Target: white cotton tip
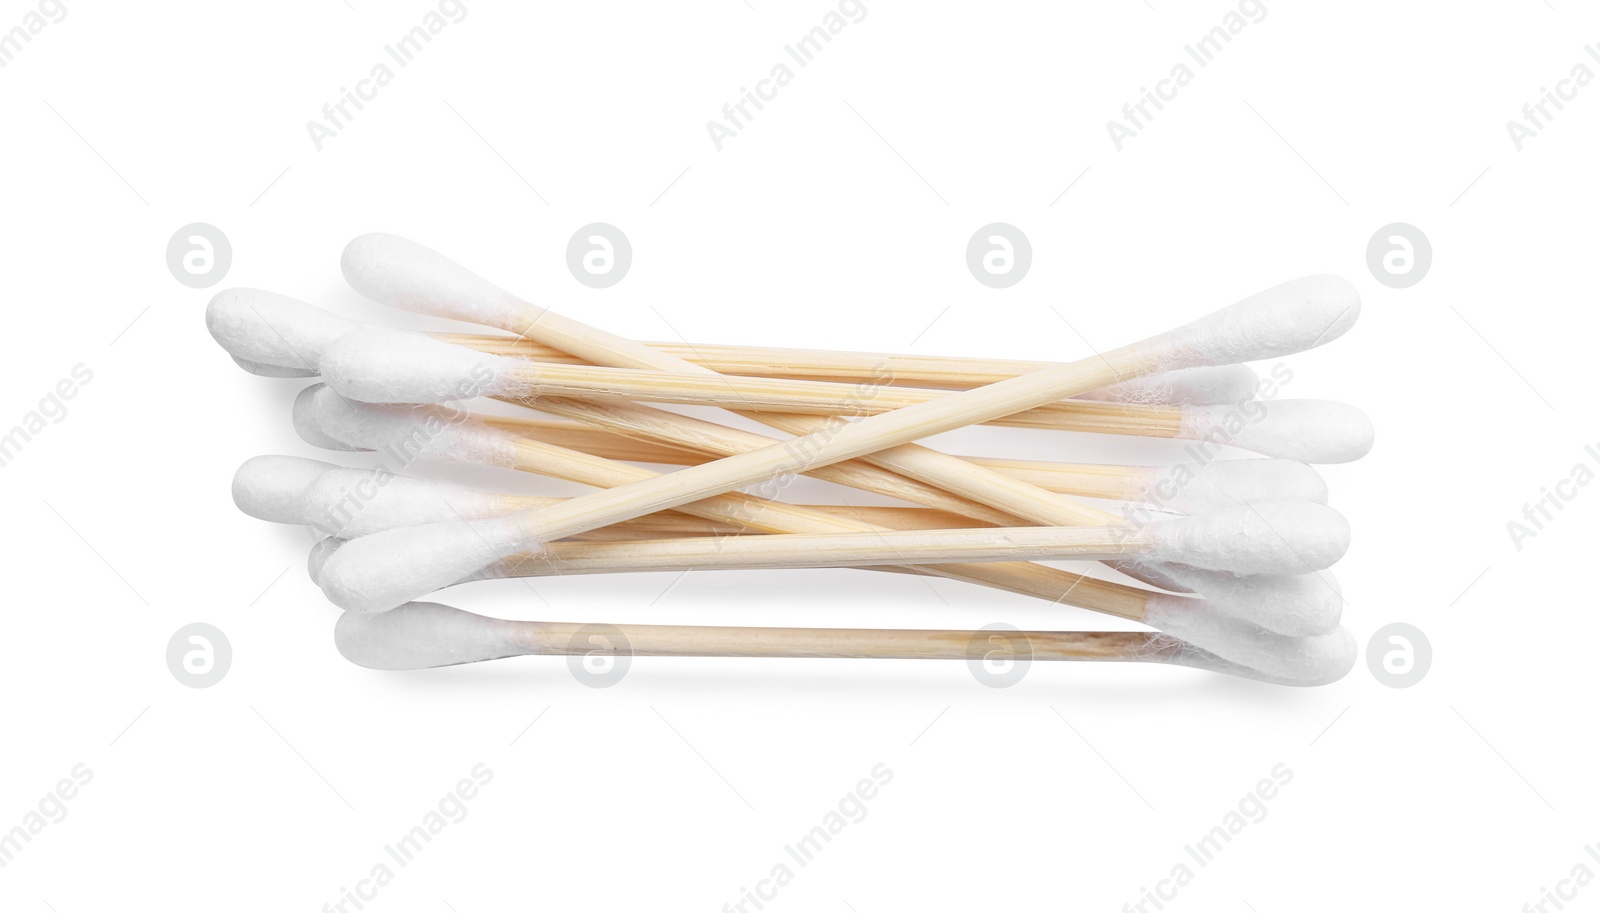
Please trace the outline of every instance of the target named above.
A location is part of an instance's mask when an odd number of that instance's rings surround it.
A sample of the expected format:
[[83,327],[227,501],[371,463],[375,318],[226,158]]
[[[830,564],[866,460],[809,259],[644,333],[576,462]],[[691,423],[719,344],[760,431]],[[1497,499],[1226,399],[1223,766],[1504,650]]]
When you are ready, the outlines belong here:
[[1360,410],[1347,404],[1331,401],[1306,399],[1248,403],[1240,406],[1185,407],[1178,437],[1220,445],[1232,446],[1269,456],[1311,463],[1342,463],[1359,459],[1371,449],[1375,430],[1369,418]]
[[263,455],[251,458],[241,465],[233,477],[232,494],[234,502],[244,514],[271,522],[293,524],[305,524],[302,507],[304,491],[322,474],[340,467],[325,462],[292,456]]
[[1246,365],[1225,365],[1185,368],[1122,382],[1074,397],[1082,399],[1155,405],[1200,405],[1236,403],[1255,398],[1260,381],[1255,371]]
[[[1309,636],[1327,633],[1339,625],[1344,602],[1341,588],[1334,574],[1326,570],[1304,574],[1240,576],[1169,565],[1166,570],[1182,587],[1194,593],[1213,611],[1257,625],[1269,631],[1292,636]],[[1171,605],[1170,610],[1192,605],[1196,598],[1160,594],[1151,599],[1187,601],[1182,605]]]
[[1327,633],[1306,637],[1287,636],[1263,630],[1250,623],[1209,612],[1183,608],[1168,612],[1164,607],[1152,606],[1145,620],[1147,624],[1217,657],[1250,670],[1250,677],[1282,684],[1312,686],[1337,681],[1352,669],[1356,658],[1356,644],[1350,633],[1341,627]]
[[1320,637],[1305,639],[1300,643],[1289,647],[1291,655],[1262,669],[1228,659],[1174,638],[1160,638],[1155,646],[1159,652],[1152,655],[1151,659],[1222,673],[1277,685],[1311,687],[1334,683],[1343,678],[1353,668],[1356,657],[1356,647],[1353,637],[1341,628]]
[[316,376],[316,372],[308,369],[270,365],[248,361],[237,356],[230,356],[238,366],[249,373],[262,377],[285,378],[302,378]]
[[335,551],[343,544],[345,540],[330,536],[319,540],[315,543],[308,554],[307,565],[308,575],[312,582],[320,587],[321,575],[325,564]]
[[1305,502],[1264,502],[1231,510],[1152,522],[1141,529],[1140,536],[1149,543],[1147,560],[1242,574],[1289,574],[1309,572],[1329,567],[1343,556],[1349,545],[1350,529],[1347,521],[1336,511],[1324,505]]
[[349,612],[343,614],[335,626],[335,646],[346,659],[365,668],[388,671],[414,670],[496,659],[528,653],[519,635],[520,623],[481,616],[436,603],[412,602],[385,613],[374,615]]
[[352,445],[330,436],[318,424],[319,413],[314,407],[321,395],[320,391],[327,389],[324,384],[319,383],[307,387],[299,393],[292,408],[291,417],[292,424],[299,437],[306,442],[322,449],[351,452],[372,449]]
[[327,407],[323,405],[324,393],[327,389],[325,384],[318,383],[308,386],[298,394],[292,408],[291,419],[295,432],[306,442],[322,449],[351,452],[374,449],[367,447],[356,446],[334,437],[325,431],[321,424],[323,414]]
[[1167,510],[1190,514],[1223,510],[1265,501],[1302,501],[1325,504],[1329,495],[1326,483],[1313,467],[1297,461],[1280,459],[1246,459],[1242,460],[1217,460],[1207,463],[1188,463],[1146,468],[1137,498],[1144,503]]
[[335,342],[322,354],[320,372],[327,385],[346,398],[369,403],[440,403],[504,393],[498,381],[502,366],[515,366],[517,360],[479,352],[416,332],[375,327],[350,332]]
[[1280,357],[1317,347],[1342,335],[1355,323],[1360,311],[1359,293],[1351,283],[1334,275],[1317,275],[1294,280],[1259,293],[1163,335],[1160,341],[1170,347],[1169,357],[1173,368],[1232,364]]
[[302,511],[308,523],[325,534],[353,538],[385,530],[447,521],[480,519],[500,515],[509,510],[505,496],[449,482],[411,478],[396,475],[386,469],[363,470],[338,468],[324,473],[304,489]]
[[217,293],[208,305],[206,313],[207,326],[214,339],[237,360],[254,364],[296,369],[312,374],[316,373],[322,352],[340,336],[361,324],[289,297],[258,289],[234,288]]
[[321,441],[333,441],[339,448],[375,450],[405,464],[417,459],[458,461],[497,466],[511,466],[516,458],[516,435],[490,426],[467,413],[431,405],[386,405],[359,403],[347,400],[322,383],[304,390],[294,404],[294,426],[304,439],[319,446],[328,446]]
[[344,250],[340,265],[351,288],[369,299],[400,309],[521,332],[526,326],[532,306],[497,287],[435,251],[413,241],[390,234],[370,233],[353,239]]
[[319,585],[331,601],[347,611],[382,612],[451,585],[494,562],[522,550],[536,551],[538,546],[522,533],[518,519],[509,517],[465,522],[455,521],[389,530],[347,541],[328,558],[321,571]]

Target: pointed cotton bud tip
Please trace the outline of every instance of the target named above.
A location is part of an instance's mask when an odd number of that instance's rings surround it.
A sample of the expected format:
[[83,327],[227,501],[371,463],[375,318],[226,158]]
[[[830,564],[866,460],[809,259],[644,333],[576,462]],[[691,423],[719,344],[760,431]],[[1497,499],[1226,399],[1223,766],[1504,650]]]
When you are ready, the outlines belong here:
[[1353,284],[1337,276],[1318,275],[1293,280],[1259,293],[1163,335],[1160,340],[1169,347],[1172,368],[1232,364],[1280,357],[1318,347],[1342,335],[1353,326],[1360,312],[1359,294]]
[[1344,677],[1354,665],[1357,651],[1353,636],[1341,626],[1327,633],[1304,637],[1288,636],[1263,630],[1254,624],[1208,611],[1174,610],[1167,614],[1152,607],[1146,622],[1172,636],[1247,671],[1218,669],[1278,684],[1311,686],[1331,683]]
[[466,522],[454,521],[384,531],[346,541],[324,564],[319,584],[330,600],[348,611],[381,612],[446,587],[525,547],[535,551],[537,543],[529,542],[512,517]]
[[1356,644],[1352,635],[1342,627],[1316,637],[1290,638],[1265,634],[1250,647],[1255,663],[1216,653],[1182,641],[1166,643],[1164,651],[1154,657],[1160,660],[1279,685],[1303,687],[1313,687],[1334,683],[1345,677],[1354,666],[1357,656]]
[[361,325],[356,322],[297,300],[268,291],[234,287],[217,293],[207,307],[206,322],[211,335],[227,352],[243,362],[315,373],[324,350],[340,336]]
[[345,612],[335,627],[335,644],[341,655],[357,665],[376,670],[395,671],[413,670],[489,660],[528,653],[519,637],[520,623],[481,616],[436,603],[412,602],[380,615]]
[[530,319],[526,314],[531,306],[433,250],[408,239],[385,233],[370,233],[355,238],[345,248],[340,262],[345,278],[352,288],[367,298],[399,309],[521,332]]

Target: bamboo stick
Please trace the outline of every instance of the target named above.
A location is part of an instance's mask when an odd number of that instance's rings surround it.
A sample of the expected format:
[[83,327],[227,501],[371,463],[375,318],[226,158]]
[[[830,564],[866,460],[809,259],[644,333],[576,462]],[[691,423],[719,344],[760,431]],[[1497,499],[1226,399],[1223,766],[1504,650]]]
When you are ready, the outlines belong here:
[[[552,365],[526,361],[510,374],[504,395],[537,407],[548,396],[714,406],[746,412],[852,416],[877,414],[952,395],[949,391],[879,385],[834,383],[754,377],[729,377],[622,368]],[[1185,412],[1177,407],[1071,400],[1056,402],[995,420],[992,424],[1065,431],[1157,437],[1179,437]]]

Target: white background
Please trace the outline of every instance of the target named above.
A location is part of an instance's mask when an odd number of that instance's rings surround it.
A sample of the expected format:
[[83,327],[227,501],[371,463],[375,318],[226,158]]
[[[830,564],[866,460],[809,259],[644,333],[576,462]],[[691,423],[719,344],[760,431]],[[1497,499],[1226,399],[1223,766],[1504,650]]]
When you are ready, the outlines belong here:
[[[1586,489],[1519,552],[1505,527],[1600,442],[1591,400],[1599,88],[1585,88],[1519,153],[1504,126],[1600,42],[1600,17],[1575,2],[1273,4],[1119,153],[1104,127],[1232,8],[1227,3],[873,4],[719,153],[704,127],[832,8],[827,3],[473,4],[319,153],[304,127],[433,7],[420,3],[74,3],[0,71],[6,311],[0,426],[10,427],[79,362],[94,372],[69,409],[1,470],[9,631],[0,641],[0,829],[15,826],[79,762],[94,778],[0,873],[0,908],[64,913],[119,908],[137,897],[166,910],[320,910],[355,884],[479,762],[494,780],[367,908],[468,913],[514,908],[709,910],[738,901],[879,762],[894,780],[767,908],[879,912],[1003,905],[1113,911],[1141,898],[1278,763],[1294,780],[1168,907],[1194,910],[1519,909],[1584,861],[1595,871],[1591,707],[1597,621],[1587,584],[1600,494]],[[576,684],[561,659],[522,659],[401,676],[352,667],[331,646],[334,612],[304,574],[308,534],[242,517],[227,495],[233,469],[258,452],[327,457],[293,436],[287,408],[302,383],[248,377],[206,335],[207,292],[174,282],[162,255],[174,230],[196,220],[220,226],[234,245],[227,285],[266,287],[351,315],[406,323],[344,288],[337,255],[350,237],[378,229],[417,238],[532,300],[632,337],[1069,360],[1154,333],[1289,277],[1335,271],[1362,289],[1363,320],[1337,344],[1293,359],[1289,396],[1347,399],[1370,412],[1380,436],[1366,461],[1324,470],[1356,540],[1339,573],[1355,638],[1402,620],[1427,632],[1435,665],[1412,689],[1385,688],[1365,668],[1319,690],[1282,689],[1169,667],[1039,663],[1016,688],[986,689],[959,663],[641,659],[607,691]],[[1115,620],[952,583],[843,571],[540,580],[464,586],[446,601],[485,613],[561,621],[1112,628]],[[988,290],[967,274],[962,252],[974,229],[993,220],[1014,223],[1032,239],[1033,270],[1011,290]],[[562,259],[571,232],[592,220],[620,225],[635,246],[632,272],[608,291],[579,286]],[[1395,220],[1421,227],[1435,249],[1431,273],[1406,291],[1381,287],[1366,270],[1367,239]],[[205,691],[178,684],[164,662],[167,638],[193,620],[223,629],[235,651],[228,676]],[[1114,452],[1105,440],[989,430],[956,436],[950,447],[1093,461]],[[507,489],[577,491],[499,473],[428,470]],[[0,30],[36,6],[7,0]],[[1178,453],[1152,444],[1135,454],[1156,462]]]

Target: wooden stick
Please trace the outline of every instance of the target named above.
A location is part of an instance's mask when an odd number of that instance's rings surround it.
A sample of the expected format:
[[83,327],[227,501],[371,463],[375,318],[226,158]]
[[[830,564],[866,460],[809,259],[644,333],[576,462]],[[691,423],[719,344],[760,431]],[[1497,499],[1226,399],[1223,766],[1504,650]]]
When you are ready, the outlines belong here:
[[391,670],[420,669],[525,655],[883,658],[911,659],[1148,661],[1189,664],[1228,672],[1237,669],[1171,637],[1150,632],[1075,632],[696,626],[523,621],[489,618],[435,603],[411,603],[379,616],[345,612],[335,628],[335,642],[346,659],[369,668]]
[[[778,439],[639,404],[614,400],[579,400],[562,397],[541,398],[538,407],[547,413],[574,418],[649,445],[662,445],[704,455],[724,456],[745,452],[780,443]],[[861,460],[850,460],[806,470],[804,474],[826,481],[918,504],[995,525],[1019,525],[1022,521],[1014,515],[984,503],[952,494],[937,486],[909,478]]]
[[1225,658],[1165,634],[1126,632],[1027,632],[986,629],[977,631],[649,625],[606,625],[560,622],[514,621],[480,616],[438,604],[416,602],[377,615],[346,612],[335,627],[335,642],[341,654],[356,664],[375,669],[412,670],[526,655],[574,655],[590,657],[707,656],[931,659],[965,659],[974,664],[1045,660],[1143,661],[1177,664],[1286,685],[1319,685],[1340,679],[1354,665],[1354,640],[1341,631],[1327,638],[1279,645],[1284,654],[1245,651],[1239,658]]
[[[715,536],[768,535],[765,530],[731,522],[722,522],[686,515],[676,511],[664,511],[579,534],[586,541],[636,540],[667,536]],[[941,530],[958,528],[972,524],[970,519],[956,514],[925,508],[892,506],[806,504],[797,506],[807,511],[838,518],[852,519],[888,530]],[[506,510],[514,510],[543,506],[557,499],[505,496]]]
[[[922,565],[912,571],[951,578],[1139,621],[1143,619],[1148,601],[1158,593],[1027,562],[999,562],[974,565]],[[739,493],[730,493],[679,506],[678,511],[696,516],[771,533],[816,534],[881,531],[885,529],[859,518],[840,514],[831,515],[802,506],[767,500]],[[517,469],[604,488],[661,477],[653,471],[533,440],[518,441]]]
[[[1084,464],[961,455],[959,459],[1011,475],[1052,492],[1110,500],[1137,500],[1148,481],[1146,474],[1152,467],[1108,464]],[[673,465],[694,465],[705,461],[704,453],[629,437],[579,422],[479,414],[480,419],[491,425],[561,446],[610,459]]]
[[535,575],[633,570],[852,567],[1033,560],[1108,560],[1142,558],[1237,574],[1291,574],[1325,569],[1341,557],[1348,544],[1346,523],[1330,509],[1319,505],[1277,504],[1228,511],[1209,516],[1170,519],[1131,530],[1122,528],[1044,527],[875,531],[844,534],[759,536],[733,540],[717,537],[572,544],[562,547],[552,542],[511,564],[513,576],[525,576],[519,567],[531,558]]
[[[782,377],[849,382],[875,381],[887,372],[896,382],[959,389],[980,386],[1050,366],[1049,362],[940,356],[897,355],[878,353],[671,342],[641,342],[652,349],[725,375]],[[550,364],[584,365],[590,361],[524,336],[432,333],[437,339],[487,353],[527,358]]]
[[[908,474],[923,474],[928,484],[944,483],[932,492],[885,485],[883,479],[856,474],[854,461],[805,471],[810,475],[960,513],[994,525],[1017,525],[1016,517],[1049,525],[1125,525],[1125,518],[1057,495],[1020,477],[1012,478],[916,444],[866,456],[865,462]],[[541,401],[545,409],[589,421],[633,437],[720,456],[744,453],[772,443],[771,438],[635,404],[618,402],[576,401],[554,398]],[[1184,589],[1137,562],[1119,562],[1112,566],[1135,579],[1168,589]],[[821,421],[813,417],[769,414],[761,417],[767,423],[801,432]],[[1013,510],[991,507],[978,498],[963,498],[944,494],[944,488],[975,491],[1007,503]]]
[[[771,535],[766,530],[728,521],[719,521],[688,515],[678,511],[664,511],[589,531],[563,541],[633,541],[664,537],[722,537],[748,535]],[[956,529],[971,525],[970,518],[938,510],[913,507],[804,504],[796,507],[830,517],[853,519],[888,530],[918,531]],[[505,496],[504,503],[507,511],[541,507],[563,499]]]
[[[1172,639],[1146,632],[998,632],[946,630],[806,628],[657,625],[622,625],[614,627],[626,643],[628,656],[696,656],[796,658],[979,659],[998,646],[992,639],[1027,641],[1025,655],[1006,654],[1008,660],[1063,660],[1146,661],[1172,655]],[[583,636],[593,633],[593,626],[578,623],[524,622],[530,654],[585,655],[621,652]]]
[[[966,390],[1051,366],[1051,362],[1022,360],[898,354],[672,342],[642,342],[649,348],[724,375],[783,378],[850,383],[890,384]],[[434,338],[489,354],[513,356],[553,365],[586,365],[590,362],[560,349],[524,337],[500,335],[433,333]],[[1087,395],[1100,398],[1099,391]]]
[[912,441],[1038,406],[1077,392],[1154,370],[1166,354],[1160,346],[1134,346],[1111,351],[1102,357],[1042,371],[821,430],[788,442],[781,442],[647,480],[575,498],[554,507],[512,515],[520,534],[535,541],[548,541],[651,512],[692,502],[776,477],[874,453]]
[[582,542],[550,543],[540,553],[508,559],[508,564],[516,567],[516,577],[632,571],[814,568],[1057,560],[1099,560],[1137,555],[1150,546],[1145,539],[1102,528],[1062,527],[991,528],[884,531],[822,535],[766,535],[737,538],[704,537],[595,543]]
[[[738,378],[620,368],[550,365],[529,361],[510,374],[505,395],[536,407],[548,396],[668,403],[722,407],[742,412],[853,416],[876,414],[953,395],[942,390],[867,384],[849,384],[753,377]],[[1121,403],[1070,400],[1051,404],[996,419],[992,424],[1052,430],[1169,438],[1181,436],[1185,414],[1181,408]]]

